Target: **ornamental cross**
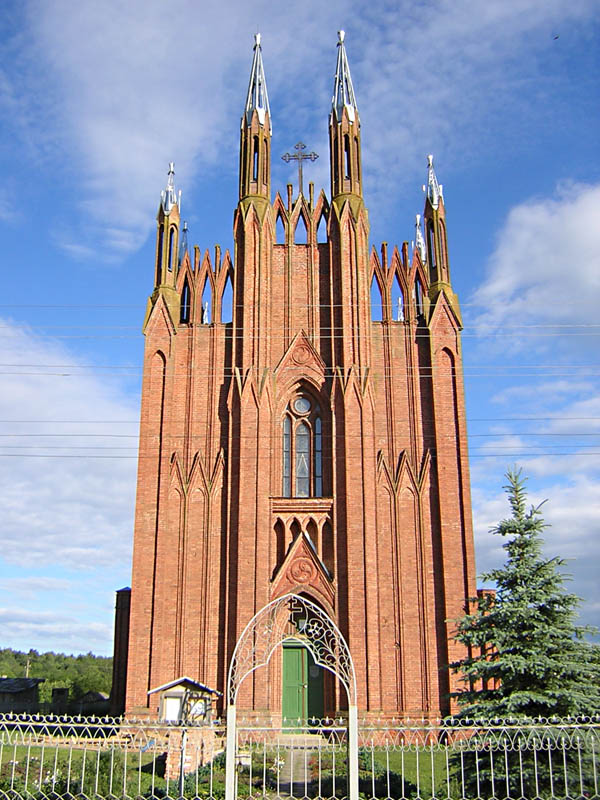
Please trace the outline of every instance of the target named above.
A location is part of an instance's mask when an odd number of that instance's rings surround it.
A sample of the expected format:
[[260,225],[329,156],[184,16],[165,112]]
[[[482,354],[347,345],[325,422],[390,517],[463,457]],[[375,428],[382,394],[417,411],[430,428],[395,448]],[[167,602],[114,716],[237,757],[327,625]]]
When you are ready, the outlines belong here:
[[299,194],[303,195],[303,161],[307,160],[314,161],[319,157],[317,153],[314,152],[308,153],[301,152],[306,149],[306,144],[299,142],[293,147],[297,152],[294,154],[287,153],[282,156],[282,160],[288,163],[291,161],[298,161]]

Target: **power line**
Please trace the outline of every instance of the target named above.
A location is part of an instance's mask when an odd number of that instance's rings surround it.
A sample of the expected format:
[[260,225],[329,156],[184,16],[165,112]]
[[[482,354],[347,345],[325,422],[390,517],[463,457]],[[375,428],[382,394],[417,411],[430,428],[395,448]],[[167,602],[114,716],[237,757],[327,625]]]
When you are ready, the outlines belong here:
[[[19,328],[19,323],[8,325],[0,324],[0,329],[15,330],[15,328],[20,332],[27,332],[31,330],[62,330],[66,329],[81,330],[131,330],[140,331],[140,325],[113,325],[87,324],[70,325],[66,324],[32,324],[26,321],[23,328]],[[492,328],[499,328],[509,330],[536,329],[555,329],[600,328],[600,323],[523,323],[516,325],[501,323],[495,323],[473,324],[465,323],[462,329],[481,330],[488,330]],[[349,308],[348,306],[337,304],[332,305],[328,304],[303,305],[295,304],[294,310],[302,309],[311,310],[323,308]],[[204,329],[209,329],[213,326],[220,325],[231,325],[232,323],[193,323],[184,327]],[[319,325],[319,330],[329,330],[342,327]],[[391,319],[386,321],[395,326],[406,321]],[[244,305],[240,307],[245,311],[253,311],[253,306]],[[370,319],[370,323],[378,323],[383,321]]]
[[[600,331],[573,333],[563,331],[543,333],[539,332],[516,333],[512,331],[490,331],[479,333],[470,333],[467,328],[459,332],[462,338],[475,338],[479,339],[492,338],[513,338],[517,339],[532,338],[591,338],[600,336]],[[92,340],[96,341],[119,340],[143,341],[142,333],[126,335],[56,334],[51,335],[51,340]],[[235,336],[233,330],[225,329],[224,341],[240,340],[249,341],[287,341],[287,336],[281,335],[251,333],[246,330],[235,330]],[[321,339],[329,342],[346,338],[342,335],[323,332],[327,330],[320,326],[318,333]],[[417,329],[409,335],[409,339],[431,339],[431,334],[430,330]],[[369,338],[369,334],[354,331],[347,334],[347,338],[364,339]],[[14,335],[0,333],[0,338],[10,341],[16,339]],[[211,326],[205,326],[209,331]],[[336,330],[342,330],[340,325]]]
[[[83,454],[49,454],[11,453],[0,453],[0,458],[53,458],[57,459],[68,458],[87,458],[125,460],[147,458],[152,460],[155,456],[125,455]],[[527,459],[533,457],[556,457],[567,456],[571,457],[600,456],[600,451],[582,453],[576,452],[554,453],[541,452],[525,453],[520,452],[514,453],[470,453],[468,458],[508,458]],[[229,458],[235,461],[240,461],[239,457],[235,457],[230,455]],[[255,463],[255,457],[251,456],[249,460]]]
[[[68,309],[87,310],[93,309],[97,310],[118,309],[138,310],[142,316],[145,311],[145,303],[119,304],[98,304],[86,303],[60,304],[24,303],[0,303],[0,309],[13,309],[17,308],[70,310]],[[356,308],[348,303],[328,303],[300,303],[294,304],[294,308],[301,309],[309,309]],[[460,308],[506,309],[506,301],[495,302],[491,301],[482,302],[466,301],[461,301]],[[256,306],[250,303],[236,303],[226,306],[231,308],[251,310]],[[368,302],[368,308],[388,308],[387,304]],[[404,297],[404,307],[415,307],[415,300]],[[569,323],[543,323],[552,327],[571,324]],[[201,296],[199,292],[195,292],[197,303]],[[145,292],[146,297],[152,292]],[[584,323],[575,323],[579,325],[587,325]],[[590,322],[590,326],[597,325]],[[212,299],[213,293],[209,292]],[[377,322],[381,320],[371,320]]]
[[[387,378],[401,380],[401,375],[416,376],[422,378],[433,378],[441,376],[461,376],[466,379],[481,378],[600,378],[600,369],[595,365],[548,365],[530,366],[491,364],[462,367],[462,372],[458,369],[441,367],[435,364],[411,367],[401,364],[397,370],[379,370],[371,368],[352,368],[355,377],[376,379]],[[105,376],[134,377],[138,378],[144,374],[143,368],[118,367],[119,371],[113,371],[108,367],[65,365],[60,372],[48,370],[59,368],[40,365],[40,369],[33,371],[29,368],[6,370],[0,370],[0,376],[55,377],[72,377],[79,378],[92,377],[96,371]],[[235,367],[224,367],[220,370],[208,371],[197,365],[189,368],[172,370],[180,378],[200,375],[204,378],[210,377],[222,380],[230,380],[238,374]],[[329,367],[321,371],[325,379],[347,374],[347,368]],[[278,374],[289,372],[298,373],[298,367],[291,365],[280,370]],[[239,374],[245,378],[246,369],[239,368]],[[255,376],[263,374],[263,370],[253,370]],[[274,369],[268,368],[271,374],[275,373]]]
[[[99,433],[39,433],[0,433],[0,438],[100,438],[104,439],[113,438],[131,438],[135,439],[156,438],[156,434],[121,434]],[[572,438],[577,437],[600,437],[600,432],[559,432],[555,433],[543,432],[524,432],[516,431],[514,432],[469,434],[469,439],[485,437],[490,438],[503,439],[511,437],[554,437],[559,436]],[[163,439],[195,438],[201,436],[205,436],[205,433],[197,433],[191,434],[163,434]],[[436,435],[432,434],[424,434],[419,440],[431,438],[437,439],[455,439],[451,434]],[[245,434],[235,437],[240,438],[246,436],[253,439],[257,437]],[[327,438],[328,434],[321,434]],[[591,446],[583,444],[579,446]]]
[[[142,371],[143,367],[139,364],[76,364],[70,363],[64,364],[28,363],[0,363],[0,368],[49,368],[94,369],[129,369]],[[545,363],[537,364],[497,364],[493,362],[483,363],[479,362],[475,368],[490,367],[501,369],[569,369],[598,368],[598,363],[586,364]],[[356,372],[371,372],[373,367],[355,367]],[[335,372],[336,366],[325,367],[325,371]],[[417,369],[432,369],[432,366],[422,366]],[[198,367],[191,367],[189,371],[198,371]],[[223,370],[233,370],[233,367],[224,367]],[[297,367],[287,367],[287,369],[297,370]],[[222,374],[220,372],[210,374]],[[472,368],[467,365],[467,369]],[[465,368],[463,364],[463,372]]]
[[[468,423],[472,422],[493,421],[491,422],[528,421],[600,421],[600,416],[542,416],[484,417],[466,417]],[[129,420],[78,420],[72,419],[66,420],[62,419],[30,419],[26,420],[12,419],[0,419],[0,424],[107,424],[111,425],[116,424],[140,424],[140,418]],[[170,416],[169,421],[174,424],[184,422],[185,418],[177,419]],[[402,417],[397,419],[398,422],[406,422],[407,418]]]

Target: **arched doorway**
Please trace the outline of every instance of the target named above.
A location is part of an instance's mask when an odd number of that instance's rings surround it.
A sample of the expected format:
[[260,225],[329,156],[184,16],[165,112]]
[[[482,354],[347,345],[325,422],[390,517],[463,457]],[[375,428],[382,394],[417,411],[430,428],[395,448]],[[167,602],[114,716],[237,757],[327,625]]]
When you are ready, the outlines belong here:
[[[298,720],[307,720],[309,725],[316,724],[325,717],[336,716],[336,696],[337,674],[319,664],[312,650],[320,647],[316,631],[322,627],[322,617],[329,619],[327,612],[317,600],[302,593],[298,597],[307,601],[301,608],[296,605],[292,608],[288,625],[289,635],[282,643],[281,652],[281,714],[283,727],[293,727]],[[315,615],[314,606],[320,610],[321,615]],[[318,540],[315,534],[314,541]]]
[[[238,639],[230,664],[227,685],[227,742],[226,765],[226,800],[234,800],[236,793],[235,769],[237,740],[236,725],[237,716],[236,703],[239,690],[244,680],[258,668],[267,666],[274,652],[279,648],[288,649],[306,653],[307,663],[309,653],[314,666],[328,671],[335,675],[346,691],[348,700],[348,760],[349,800],[358,800],[358,755],[356,681],[353,663],[347,643],[338,627],[321,608],[307,598],[294,594],[287,594],[270,602],[252,618]],[[299,701],[308,708],[308,695]],[[297,686],[298,690],[308,688]]]
[[309,721],[321,720],[325,716],[324,697],[324,669],[316,663],[310,650],[302,644],[292,639],[284,641],[282,647],[282,725],[292,726],[296,719],[305,719]]

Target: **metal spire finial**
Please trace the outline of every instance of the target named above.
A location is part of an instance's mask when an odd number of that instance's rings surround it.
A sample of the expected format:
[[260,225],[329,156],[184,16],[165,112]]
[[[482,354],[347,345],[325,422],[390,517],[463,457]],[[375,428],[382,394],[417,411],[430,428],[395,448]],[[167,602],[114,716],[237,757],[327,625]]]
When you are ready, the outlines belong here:
[[251,124],[253,111],[257,112],[260,125],[264,127],[266,114],[269,114],[269,130],[272,131],[270,110],[265,76],[261,50],[261,34],[256,32],[255,36],[254,53],[245,107],[244,116],[247,125]]
[[415,244],[416,248],[419,252],[421,259],[422,263],[425,263],[426,259],[426,247],[421,227],[421,215],[417,213],[416,217],[415,232]]
[[439,184],[435,172],[433,164],[433,155],[429,154],[427,157],[428,163],[428,168],[427,195],[433,208],[437,210],[439,203],[441,197],[443,199],[441,186]]
[[180,205],[181,197],[181,191],[178,198],[174,185],[174,176],[175,172],[174,167],[174,162],[169,162],[169,166],[166,189],[161,192],[161,200],[164,213],[168,215],[176,204]]
[[350,122],[359,120],[357,104],[352,83],[348,61],[344,43],[345,35],[345,31],[341,30],[338,33],[338,53],[333,95],[332,100],[332,115],[334,115],[338,124],[341,120],[343,111],[346,108]]
[[188,226],[187,221],[184,221],[183,224],[180,243],[179,254],[179,264],[180,266],[184,258],[185,254],[188,250]]

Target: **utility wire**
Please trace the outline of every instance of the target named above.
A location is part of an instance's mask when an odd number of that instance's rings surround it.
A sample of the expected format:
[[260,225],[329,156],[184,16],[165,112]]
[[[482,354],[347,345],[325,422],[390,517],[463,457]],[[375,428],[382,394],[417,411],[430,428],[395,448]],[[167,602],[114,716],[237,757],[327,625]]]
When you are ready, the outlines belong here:
[[[600,416],[545,416],[541,417],[535,416],[491,417],[466,417],[467,423],[476,422],[512,422],[535,421],[596,421],[600,420]],[[116,424],[139,424],[140,420],[138,418],[130,420],[82,420],[30,419],[26,420],[12,419],[0,419],[0,424],[107,424],[111,425]],[[170,422],[174,424],[180,423],[186,421],[185,418],[179,418],[170,417]],[[404,422],[409,421],[404,417],[396,418],[396,422]]]
[[[127,459],[137,459],[141,460],[145,458],[154,459],[154,456],[131,455],[132,456],[121,455],[77,454],[60,454],[0,453],[0,458],[53,458],[57,459],[72,458],[89,458],[122,460]],[[556,453],[548,453],[544,451],[532,453],[473,453],[469,454],[469,458],[503,458],[528,459],[532,457],[552,457],[567,456],[572,457],[595,456],[600,456],[600,451],[581,453],[576,452]],[[229,456],[230,460],[240,462],[240,458]],[[255,463],[255,459],[253,455],[248,461]]]
[[[135,439],[156,438],[156,434],[122,434],[100,433],[41,433],[0,433],[0,438],[67,438],[71,437],[80,438],[131,438]],[[600,430],[596,432],[575,432],[571,433],[559,432],[555,433],[541,432],[515,432],[470,434],[469,439],[481,437],[503,439],[511,437],[552,437],[561,436],[570,438],[587,436],[594,437],[600,437]],[[163,439],[193,438],[206,435],[205,433],[183,434],[170,434],[163,434]],[[454,440],[453,435],[443,433],[440,437],[433,434],[424,434],[419,440],[431,438],[437,440],[445,438]],[[248,438],[256,439],[255,435]],[[322,437],[328,435],[322,433]],[[235,438],[241,438],[242,434]],[[583,444],[579,446],[591,446]]]

